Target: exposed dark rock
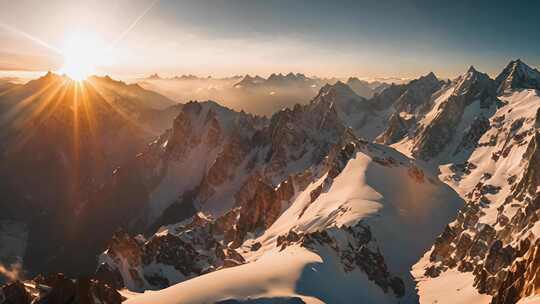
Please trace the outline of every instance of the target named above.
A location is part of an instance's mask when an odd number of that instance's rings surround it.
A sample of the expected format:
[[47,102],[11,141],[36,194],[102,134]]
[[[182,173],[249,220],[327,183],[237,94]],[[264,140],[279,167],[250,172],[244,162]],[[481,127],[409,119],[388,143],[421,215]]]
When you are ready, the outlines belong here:
[[26,290],[22,282],[16,281],[0,287],[0,303],[11,304],[30,304],[32,300],[31,296]]
[[[454,135],[454,131],[458,126],[461,120],[466,107],[476,100],[480,100],[481,106],[485,108],[495,105],[497,100],[496,95],[495,82],[486,74],[480,73],[472,68],[458,79],[456,86],[451,96],[439,106],[438,111],[440,112],[418,135],[413,148],[413,155],[421,159],[430,159],[436,156],[445,149],[447,145],[452,139]],[[463,146],[468,146],[471,139],[477,137],[482,134],[472,133],[466,136],[466,141]],[[477,124],[484,126],[486,122],[482,120],[478,120]]]

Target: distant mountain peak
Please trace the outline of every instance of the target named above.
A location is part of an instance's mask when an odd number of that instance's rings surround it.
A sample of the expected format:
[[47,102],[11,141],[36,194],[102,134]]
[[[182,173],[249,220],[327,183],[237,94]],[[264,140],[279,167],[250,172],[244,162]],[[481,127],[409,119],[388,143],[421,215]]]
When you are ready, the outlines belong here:
[[250,74],[246,74],[240,81],[235,84],[234,85],[235,88],[247,87],[251,87],[259,84],[264,82],[266,80],[265,79],[257,75],[253,76],[253,78]]
[[496,80],[498,88],[498,93],[501,94],[508,90],[519,89],[540,89],[540,72],[536,69],[531,67],[525,63],[521,59],[517,59],[509,62],[507,66],[503,70],[497,77]]
[[371,98],[374,94],[375,92],[374,87],[371,86],[370,83],[364,80],[360,80],[359,78],[355,77],[349,77],[347,80],[346,84],[357,94],[363,97],[367,98]]
[[343,95],[347,96],[352,95],[357,95],[351,88],[350,86],[343,82],[338,80],[335,84],[331,85],[332,84],[327,84],[322,87],[319,92],[319,96],[321,94],[329,95],[327,94]]
[[412,82],[429,83],[438,83],[439,81],[439,80],[433,72],[429,72],[429,73],[415,80],[411,81],[412,84]]
[[160,80],[163,78],[156,73],[154,73],[147,77],[147,79],[152,80]]
[[430,72],[425,76],[424,77],[431,79],[433,79],[438,80],[438,79],[434,73],[435,72],[430,71],[432,72]]
[[492,80],[488,74],[478,71],[475,67],[471,65],[467,71],[463,74],[462,74],[460,78],[463,80],[468,79],[488,79]]
[[354,90],[349,86],[341,81],[338,81],[334,84],[327,84],[322,87],[317,95],[311,102],[311,104],[318,104],[325,103],[330,105],[330,107],[337,106],[342,109],[350,109],[351,105],[357,106],[363,103],[360,101],[365,101],[365,98],[356,94]]

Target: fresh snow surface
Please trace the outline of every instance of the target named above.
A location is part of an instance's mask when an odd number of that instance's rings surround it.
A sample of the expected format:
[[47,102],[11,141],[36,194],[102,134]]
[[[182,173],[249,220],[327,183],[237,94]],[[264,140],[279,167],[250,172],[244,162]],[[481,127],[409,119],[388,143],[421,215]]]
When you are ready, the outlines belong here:
[[[375,149],[381,149],[376,154],[390,156],[402,164],[397,167],[386,167],[374,162],[368,153],[358,152],[355,158],[349,161],[342,173],[336,178],[330,188],[310,204],[310,194],[327,176],[322,177],[297,196],[295,201],[269,229],[258,240],[266,249],[274,246],[276,238],[292,229],[301,232],[311,232],[327,228],[353,225],[360,220],[364,220],[369,226],[380,247],[390,271],[404,279],[409,288],[409,294],[415,287],[409,272],[410,268],[432,244],[435,238],[443,229],[445,224],[451,221],[462,204],[462,200],[447,186],[426,175],[423,183],[419,183],[409,176],[408,171],[410,160],[392,149],[374,144]],[[252,258],[247,247],[244,252],[248,259],[257,259],[258,250]]]
[[[497,146],[488,146],[476,148],[467,161],[478,166],[469,175],[465,175],[463,179],[455,180],[450,177],[453,173],[449,169],[449,165],[444,165],[440,167],[441,175],[441,180],[445,181],[459,193],[463,197],[475,187],[479,181],[488,184],[501,187],[501,190],[496,194],[486,194],[486,197],[492,201],[488,208],[483,210],[486,214],[478,222],[483,223],[492,224],[496,221],[497,209],[509,195],[511,190],[507,180],[513,175],[520,176],[523,171],[523,165],[522,158],[528,145],[516,145],[506,142],[506,138],[499,134],[499,130],[495,128],[491,128],[482,137],[479,142],[488,142],[491,136],[498,136]],[[534,90],[524,90],[505,97],[500,98],[507,104],[499,109],[491,119],[491,126],[497,123],[494,121],[504,117],[503,121],[499,123],[509,127],[519,119],[524,119],[523,125],[520,129],[516,131],[518,133],[533,128],[537,109],[540,104],[540,98]],[[493,153],[502,149],[508,144],[513,145],[512,149],[506,158],[501,156],[497,162],[491,158]],[[492,176],[488,179],[482,177],[487,173]]]
[[241,300],[252,299],[298,297],[306,303],[351,303],[351,299],[361,299],[368,303],[394,303],[395,298],[389,294],[385,294],[378,286],[368,280],[364,273],[357,271],[349,273],[344,273],[335,253],[323,251],[323,255],[318,255],[297,245],[291,246],[280,252],[276,250],[271,251],[255,262],[210,273],[181,283],[159,291],[148,291],[141,295],[129,298],[125,304],[145,304],[149,303],[172,304],[212,303],[232,299]]
[[[361,220],[370,227],[391,274],[400,276],[405,282],[407,296],[399,301],[403,303],[417,303],[414,283],[409,273],[412,266],[431,245],[446,223],[452,220],[463,202],[452,189],[426,173],[422,181],[415,180],[409,173],[413,161],[393,149],[376,144],[367,144],[358,151],[332,183],[316,200],[310,203],[310,192],[325,180],[326,174],[314,181],[303,191],[297,193],[294,200],[271,227],[262,234],[246,241],[245,246],[239,249],[249,263],[237,267],[224,269],[191,279],[157,292],[151,292],[129,299],[127,303],[209,303],[229,299],[249,299],[292,297],[299,297],[307,303],[396,303],[397,299],[391,292],[386,294],[359,269],[345,274],[339,256],[328,247],[321,246],[314,252],[294,244],[279,252],[275,240],[292,229],[299,232],[313,232],[327,229],[335,238],[340,238],[343,232],[338,227],[353,225]],[[390,165],[383,165],[372,160],[375,156],[380,159],[391,158],[396,162]],[[261,242],[262,247],[254,253],[248,247],[255,241]]]
[[445,272],[438,277],[434,278],[427,278],[423,276],[426,266],[429,262],[429,256],[430,252],[427,252],[417,265],[415,265],[412,271],[413,276],[417,279],[419,302],[423,304],[431,304],[435,303],[440,304],[489,304],[492,296],[480,294],[473,286],[474,276],[470,273],[463,273],[454,269]]
[[[479,218],[478,224],[487,224],[494,225],[497,219],[498,209],[512,192],[508,179],[513,176],[520,177],[523,173],[524,167],[523,156],[528,145],[517,145],[512,140],[514,133],[507,137],[508,132],[520,133],[534,128],[536,113],[540,105],[540,97],[535,90],[521,90],[499,98],[507,104],[497,110],[490,120],[491,127],[482,137],[479,141],[481,143],[488,142],[491,137],[497,137],[497,144],[493,146],[488,145],[477,147],[466,160],[477,167],[469,173],[457,178],[454,177],[455,173],[450,170],[450,164],[440,166],[440,179],[444,181],[464,198],[480,181],[484,184],[501,187],[497,193],[484,195],[492,202],[481,210],[486,214]],[[423,276],[426,266],[429,266],[429,252],[414,266],[413,275],[418,282],[418,291],[420,298],[420,303],[476,303],[490,302],[484,296],[480,296],[473,287],[463,287],[472,285],[473,277],[471,273],[463,274],[452,270],[444,272],[437,278],[427,278]],[[513,147],[506,157],[501,156],[497,161],[492,159],[492,154],[503,149],[508,146]],[[511,219],[519,207],[507,206],[504,211],[506,216]],[[514,132],[510,130],[512,125],[521,118],[524,124]],[[540,226],[535,225],[531,230],[535,235],[540,235]],[[532,135],[527,135],[523,142],[529,142]],[[514,238],[515,243],[519,242],[521,238]],[[495,229],[500,230],[500,226],[496,224]],[[499,128],[493,127],[497,125],[504,126]],[[529,236],[528,232],[523,237]]]

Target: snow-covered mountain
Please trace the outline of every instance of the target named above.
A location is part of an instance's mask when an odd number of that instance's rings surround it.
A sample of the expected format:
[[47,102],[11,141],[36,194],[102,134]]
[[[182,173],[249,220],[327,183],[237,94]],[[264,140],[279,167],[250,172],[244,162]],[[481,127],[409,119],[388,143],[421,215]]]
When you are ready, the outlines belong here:
[[[162,228],[148,239],[130,237],[124,234],[116,235],[109,248],[101,257],[100,273],[103,279],[136,290],[162,288],[202,274],[213,272],[196,280],[204,281],[236,275],[232,288],[229,281],[217,283],[218,288],[212,293],[186,293],[183,286],[190,289],[190,281],[171,288],[183,296],[171,298],[169,303],[191,303],[216,302],[230,298],[257,297],[274,297],[272,289],[282,288],[283,297],[314,297],[332,303],[356,296],[369,301],[394,303],[398,298],[408,302],[415,302],[414,282],[407,272],[432,242],[434,238],[461,206],[461,201],[455,192],[419,167],[413,161],[393,149],[359,140],[347,132],[342,143],[336,144],[320,164],[311,166],[288,177],[274,188],[259,180],[254,187],[243,188],[236,196],[243,199],[221,216],[210,218],[202,211],[191,218]],[[262,285],[280,275],[281,287]],[[273,263],[290,265],[275,272],[268,268]],[[343,289],[335,290],[329,284],[339,278]],[[258,278],[257,283],[252,283],[250,273],[256,271]],[[233,289],[232,293],[222,293],[222,288]],[[324,278],[316,284],[309,284],[318,277]],[[152,302],[152,297],[134,300]],[[297,286],[304,286],[304,291],[296,291]],[[355,287],[361,282],[366,290]],[[292,253],[296,256],[289,260]]]
[[447,226],[432,248],[415,267],[413,272],[418,279],[420,299],[442,303],[515,303],[519,300],[536,294],[535,274],[540,270],[534,263],[538,241],[537,220],[539,178],[538,174],[539,116],[540,98],[538,90],[531,89],[531,81],[538,72],[515,60],[496,78],[495,84],[504,95],[499,95],[496,109],[485,108],[476,114],[484,121],[480,126],[473,120],[465,139],[471,139],[471,145],[465,145],[470,151],[458,161],[441,166],[441,178],[454,188],[467,202],[457,218]]
[[[393,149],[357,138],[365,124],[356,122],[387,113],[356,94],[345,83],[324,86],[309,104],[279,111],[268,120],[229,110],[212,103],[191,103],[184,105],[182,112],[175,120],[173,128],[162,136],[141,157],[149,167],[154,184],[149,196],[147,217],[143,222],[154,234],[134,237],[124,232],[117,233],[100,259],[98,274],[101,280],[119,288],[126,287],[132,290],[160,289],[211,272],[208,276],[216,276],[234,266],[260,268],[260,275],[277,275],[264,268],[266,259],[286,259],[282,252],[293,251],[310,259],[301,258],[295,266],[297,279],[288,278],[286,298],[294,298],[302,295],[295,292],[295,285],[307,285],[299,276],[318,255],[329,281],[338,278],[344,282],[343,294],[330,290],[318,291],[313,285],[305,296],[316,298],[322,297],[329,302],[342,301],[352,293],[373,301],[392,303],[399,299],[412,303],[416,301],[415,285],[408,271],[428,248],[444,225],[453,218],[462,204],[458,195],[419,164]],[[240,299],[248,293],[252,297],[272,297],[271,293],[261,293],[254,287],[231,297]],[[410,85],[409,91],[424,90],[423,80]],[[357,291],[355,280],[361,280],[371,292]],[[216,291],[211,301],[226,300],[227,296]],[[238,278],[237,286],[248,285],[248,278]],[[195,294],[191,301],[210,301]],[[429,83],[434,77],[428,75],[424,82]],[[398,225],[402,234],[393,230]]]
[[385,89],[390,85],[389,83],[377,81],[373,81],[371,82],[359,79],[356,77],[351,77],[347,79],[346,84],[357,94],[365,98],[370,98],[377,94],[381,93]]
[[257,75],[253,77],[248,74],[247,73],[240,81],[235,84],[234,85],[235,88],[247,88],[254,87],[260,84],[265,82],[267,80]]
[[[268,118],[233,110],[211,101],[186,103],[166,113],[175,119],[130,161],[120,164],[78,210],[88,225],[76,235],[90,234],[94,223],[101,223],[104,232],[90,242],[93,248],[101,248],[92,288],[117,299],[109,288],[121,290],[131,303],[500,303],[534,302],[538,287],[539,204],[540,116],[539,72],[519,60],[513,61],[494,79],[472,67],[454,80],[439,80],[432,72],[407,83],[393,84],[365,99],[357,93],[367,85],[356,79],[321,86],[310,102],[281,109]],[[275,74],[268,79],[245,77],[238,88],[257,87],[271,79],[274,84],[309,81],[306,76]],[[20,232],[20,238],[9,239],[23,249],[26,242],[25,227],[12,222],[0,222],[0,230]],[[70,242],[71,249],[90,241]],[[111,97],[123,90],[111,89],[106,95]]]
[[[472,68],[453,81],[440,81],[432,73],[403,85],[392,85],[369,100],[361,97],[344,83],[324,86],[310,104],[279,112],[270,119],[270,128],[262,120],[258,147],[246,150],[245,155],[257,154],[266,147],[264,134],[268,128],[279,138],[294,136],[277,127],[287,112],[294,117],[286,120],[287,131],[318,127],[317,132],[303,134],[301,141],[291,140],[288,144],[322,141],[331,149],[319,149],[322,161],[290,169],[284,166],[299,157],[274,163],[270,172],[266,161],[252,166],[261,168],[254,183],[250,177],[231,197],[212,190],[210,194],[237,202],[217,211],[200,203],[204,181],[190,195],[194,216],[167,222],[154,235],[133,237],[126,234],[117,235],[101,259],[100,271],[104,280],[116,279],[115,284],[136,290],[161,288],[178,283],[164,290],[133,297],[132,303],[194,303],[247,300],[319,303],[350,302],[351,298],[372,302],[469,303],[473,302],[514,303],[521,298],[534,295],[535,226],[536,160],[539,96],[531,87],[536,71],[514,61],[495,79]],[[217,287],[210,292],[205,288],[210,282]],[[505,83],[512,83],[512,87],[501,90]],[[324,130],[339,130],[321,136]],[[301,158],[311,149],[302,149]],[[374,144],[371,139],[391,146]],[[273,141],[268,151],[275,151]],[[242,174],[245,168],[232,171]]]

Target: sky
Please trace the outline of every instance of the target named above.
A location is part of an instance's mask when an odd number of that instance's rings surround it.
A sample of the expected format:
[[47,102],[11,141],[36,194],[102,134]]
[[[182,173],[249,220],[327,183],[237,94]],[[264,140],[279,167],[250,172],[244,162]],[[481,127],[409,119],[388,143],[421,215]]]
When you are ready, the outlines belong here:
[[[439,76],[451,78],[463,73],[471,65],[494,76],[512,59],[519,58],[534,67],[540,66],[540,17],[540,1],[511,1],[367,0],[336,1],[300,0],[95,0],[91,1],[51,0],[0,0],[0,72],[60,70],[67,59],[63,51],[69,40],[78,37],[95,47],[107,49],[107,59],[99,62],[96,73],[115,75],[143,75],[156,72],[166,76],[185,74],[224,76],[249,73],[266,76],[273,72],[300,72],[310,75],[326,76],[393,77],[411,78],[433,71]],[[85,48],[88,53],[96,52],[91,48]]]

